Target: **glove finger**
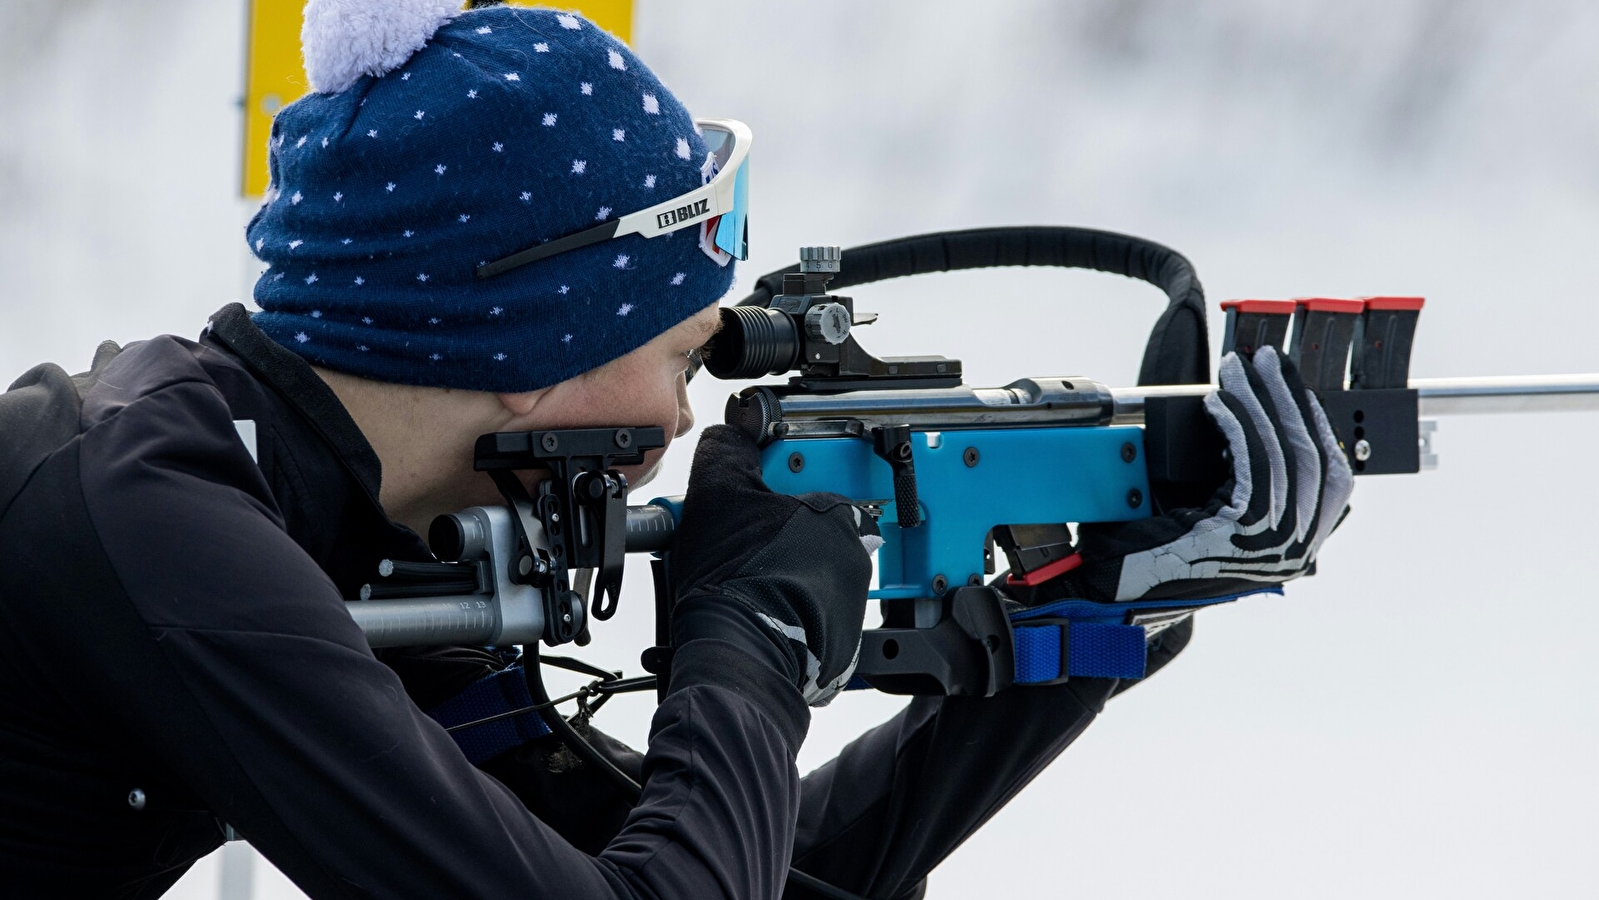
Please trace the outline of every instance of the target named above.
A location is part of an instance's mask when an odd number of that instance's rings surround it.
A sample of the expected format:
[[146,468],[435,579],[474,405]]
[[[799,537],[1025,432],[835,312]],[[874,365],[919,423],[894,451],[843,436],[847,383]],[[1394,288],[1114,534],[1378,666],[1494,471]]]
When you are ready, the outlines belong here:
[[[1303,385],[1291,360],[1284,359],[1270,346],[1255,353],[1254,368],[1276,411],[1283,430],[1282,439],[1293,457],[1294,469],[1291,473],[1295,498],[1293,543],[1304,544],[1315,533],[1318,522],[1318,506],[1322,493],[1322,453],[1306,422],[1303,406],[1305,395]],[[1300,388],[1296,391],[1290,383],[1290,379]]]
[[1253,472],[1256,482],[1269,490],[1269,509],[1266,528],[1276,528],[1286,511],[1288,487],[1287,466],[1277,428],[1250,382],[1250,375],[1244,362],[1235,352],[1225,357],[1219,370],[1219,380],[1222,389],[1237,398],[1254,430],[1260,437],[1268,465],[1267,470]]
[[1204,403],[1208,412],[1227,439],[1232,457],[1233,473],[1230,497],[1216,515],[1237,522],[1243,531],[1253,533],[1266,529],[1272,501],[1268,478],[1269,464],[1263,439],[1259,431],[1251,426],[1248,412],[1237,396],[1227,391],[1218,391],[1206,396]]
[[827,514],[840,507],[847,507],[850,511],[854,528],[860,537],[862,547],[870,556],[880,549],[884,542],[875,518],[847,497],[833,492],[810,492],[794,498],[816,512]]
[[[1299,530],[1298,501],[1300,493],[1307,489],[1301,484],[1295,447],[1289,439],[1286,421],[1263,379],[1259,365],[1252,359],[1244,362],[1244,371],[1254,396],[1271,425],[1272,434],[1282,454],[1281,473],[1285,486],[1278,509],[1278,517],[1270,529],[1253,534],[1241,536],[1240,546],[1259,552],[1270,552],[1286,558],[1292,558],[1291,553],[1296,547]],[[1262,348],[1267,357],[1275,357],[1276,351],[1272,348]]]
[[760,449],[753,440],[739,430],[727,425],[717,424],[705,428],[697,445],[689,479],[688,493],[691,497],[695,492],[721,494],[769,490],[762,479]]
[[1223,504],[1223,513],[1230,511],[1230,518],[1240,519],[1250,507],[1254,498],[1253,486],[1255,482],[1253,471],[1255,460],[1250,448],[1249,431],[1243,424],[1248,415],[1230,394],[1219,391],[1205,395],[1203,402],[1206,410],[1227,442],[1232,464],[1231,496]]

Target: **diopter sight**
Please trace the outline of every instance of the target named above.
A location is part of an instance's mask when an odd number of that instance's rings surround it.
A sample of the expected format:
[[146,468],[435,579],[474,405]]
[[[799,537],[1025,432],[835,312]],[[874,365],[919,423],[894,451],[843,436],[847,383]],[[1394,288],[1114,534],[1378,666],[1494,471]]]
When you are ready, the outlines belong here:
[[790,384],[805,391],[832,392],[880,388],[920,388],[951,387],[961,384],[961,361],[938,356],[878,358],[863,350],[852,335],[852,327],[875,323],[877,314],[856,314],[852,298],[827,294],[827,285],[841,269],[842,253],[837,246],[801,247],[797,269],[783,273],[780,293],[771,297],[767,306],[746,303],[721,309],[722,329],[705,349],[705,368],[716,377],[726,379],[750,379],[799,371]]

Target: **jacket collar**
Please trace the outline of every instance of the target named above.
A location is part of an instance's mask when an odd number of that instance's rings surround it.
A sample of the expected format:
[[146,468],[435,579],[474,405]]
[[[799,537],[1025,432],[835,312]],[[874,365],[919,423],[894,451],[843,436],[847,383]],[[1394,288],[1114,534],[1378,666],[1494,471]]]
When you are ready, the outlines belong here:
[[302,358],[273,341],[252,322],[249,313],[241,303],[231,303],[210,317],[206,333],[237,356],[256,377],[275,391],[311,425],[335,452],[372,502],[380,508],[381,464],[380,459],[336,395]]

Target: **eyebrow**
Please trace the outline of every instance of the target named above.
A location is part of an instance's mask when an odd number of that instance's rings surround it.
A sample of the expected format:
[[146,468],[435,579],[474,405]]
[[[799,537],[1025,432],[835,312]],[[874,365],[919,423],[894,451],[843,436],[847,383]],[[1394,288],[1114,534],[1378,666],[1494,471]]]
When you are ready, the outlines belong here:
[[702,345],[707,342],[722,330],[722,317],[718,314],[708,327],[704,326],[700,327],[697,345]]

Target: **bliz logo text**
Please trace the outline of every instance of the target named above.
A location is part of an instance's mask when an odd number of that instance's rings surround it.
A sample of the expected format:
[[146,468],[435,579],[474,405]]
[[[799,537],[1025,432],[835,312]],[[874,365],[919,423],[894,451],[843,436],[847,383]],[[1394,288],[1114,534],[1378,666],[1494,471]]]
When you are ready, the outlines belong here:
[[657,215],[658,227],[663,228],[704,215],[708,212],[708,199],[703,199],[696,202]]

